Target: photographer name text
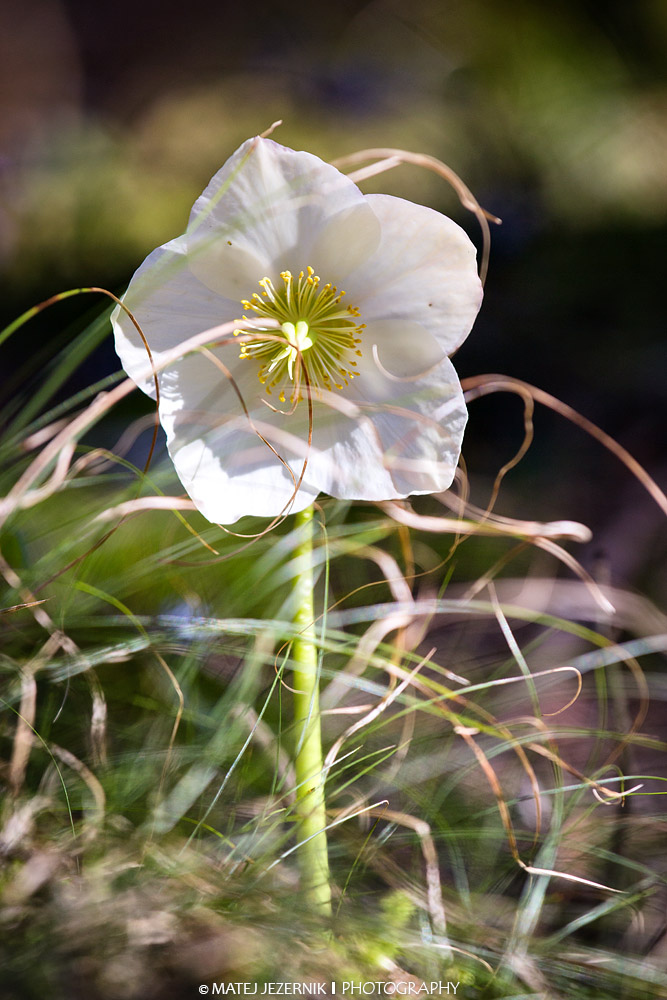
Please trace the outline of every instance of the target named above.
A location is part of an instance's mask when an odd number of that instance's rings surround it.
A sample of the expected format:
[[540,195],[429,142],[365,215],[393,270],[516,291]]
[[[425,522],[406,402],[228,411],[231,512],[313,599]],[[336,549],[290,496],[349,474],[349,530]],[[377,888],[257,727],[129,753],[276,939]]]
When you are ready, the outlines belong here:
[[260,996],[277,995],[326,996],[343,995],[351,998],[376,995],[385,996],[416,997],[439,996],[456,996],[459,983],[435,981],[429,983],[370,981],[341,981],[340,983],[304,982],[268,982],[264,983],[238,982],[213,983],[211,987],[203,985],[198,988],[200,993],[214,996],[237,995],[256,995]]

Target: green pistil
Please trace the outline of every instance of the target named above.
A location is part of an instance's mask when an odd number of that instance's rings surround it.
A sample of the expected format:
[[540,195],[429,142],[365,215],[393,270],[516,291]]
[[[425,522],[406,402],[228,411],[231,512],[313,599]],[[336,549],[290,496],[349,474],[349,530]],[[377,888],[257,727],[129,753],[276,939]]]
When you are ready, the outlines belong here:
[[[260,362],[258,377],[269,395],[273,388],[280,386],[280,400],[285,402],[285,388],[289,390],[292,401],[301,397],[300,388],[303,383],[301,365],[305,370],[305,381],[313,389],[340,389],[359,373],[354,370],[358,365],[353,355],[361,356],[359,335],[366,324],[358,324],[359,310],[352,306],[342,306],[342,299],[345,293],[328,283],[323,285],[311,266],[294,278],[290,271],[281,272],[284,288],[276,290],[270,278],[265,277],[259,282],[263,293],[254,293],[250,300],[242,300],[243,309],[254,311],[255,315],[277,321],[280,329],[269,327],[265,329],[253,327],[252,332],[239,328],[234,331],[235,336],[243,336],[240,358],[251,358]],[[242,321],[250,321],[245,314]]]

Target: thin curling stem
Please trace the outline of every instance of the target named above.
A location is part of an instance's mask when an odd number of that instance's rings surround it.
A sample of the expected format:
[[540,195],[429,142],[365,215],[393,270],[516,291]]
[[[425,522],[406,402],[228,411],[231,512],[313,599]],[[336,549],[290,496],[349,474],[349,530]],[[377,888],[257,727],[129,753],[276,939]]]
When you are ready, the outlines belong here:
[[313,506],[296,515],[296,523],[301,535],[296,554],[298,565],[295,588],[297,607],[294,620],[299,634],[292,646],[295,736],[297,745],[295,758],[296,792],[296,814],[300,821],[297,832],[300,845],[298,852],[302,889],[309,902],[319,908],[323,916],[330,917],[332,910],[327,845],[321,730],[319,699],[318,657],[315,642],[313,590]]

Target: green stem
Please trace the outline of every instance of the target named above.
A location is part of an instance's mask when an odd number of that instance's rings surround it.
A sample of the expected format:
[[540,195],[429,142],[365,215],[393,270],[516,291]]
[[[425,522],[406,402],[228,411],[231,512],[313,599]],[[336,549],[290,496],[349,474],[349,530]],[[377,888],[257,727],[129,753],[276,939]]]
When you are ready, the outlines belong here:
[[298,568],[295,585],[296,609],[294,620],[298,634],[292,646],[295,732],[297,747],[295,758],[296,792],[296,814],[300,821],[297,835],[301,843],[298,852],[302,889],[309,902],[317,906],[324,917],[331,917],[331,898],[326,831],[326,814],[322,768],[322,748],[319,697],[318,657],[315,639],[313,588],[313,506],[296,515],[296,524],[302,535],[296,550]]

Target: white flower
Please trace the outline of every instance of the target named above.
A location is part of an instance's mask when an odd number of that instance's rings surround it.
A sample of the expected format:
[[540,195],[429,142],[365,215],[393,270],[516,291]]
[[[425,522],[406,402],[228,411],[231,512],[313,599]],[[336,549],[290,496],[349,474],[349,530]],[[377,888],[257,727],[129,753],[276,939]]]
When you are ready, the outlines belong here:
[[[214,341],[208,352],[191,352],[159,371],[159,414],[177,473],[196,506],[212,522],[230,523],[245,515],[270,516],[306,508],[321,491],[338,498],[377,501],[446,490],[454,476],[467,415],[458,378],[448,357],[468,335],[482,298],[473,245],[457,224],[431,209],[383,194],[363,195],[351,180],[310,153],[293,151],[265,138],[246,141],[217,173],[194,206],[185,234],[150,253],[133,278],[123,300],[141,325],[158,369],[162,358],[190,336],[236,320],[235,335]],[[146,348],[126,314],[117,307],[113,317],[117,351],[126,371],[146,393],[155,396],[154,380],[147,378]]]

